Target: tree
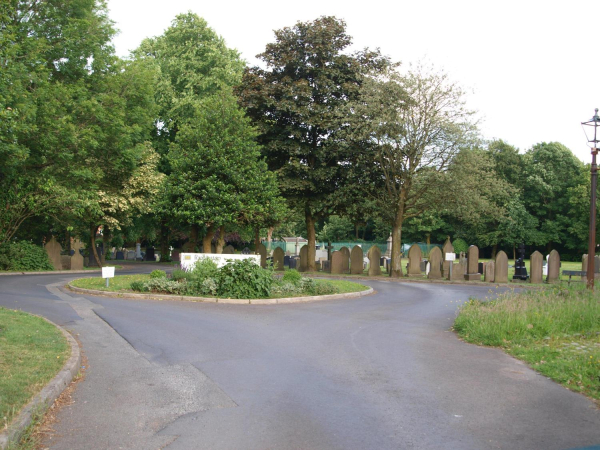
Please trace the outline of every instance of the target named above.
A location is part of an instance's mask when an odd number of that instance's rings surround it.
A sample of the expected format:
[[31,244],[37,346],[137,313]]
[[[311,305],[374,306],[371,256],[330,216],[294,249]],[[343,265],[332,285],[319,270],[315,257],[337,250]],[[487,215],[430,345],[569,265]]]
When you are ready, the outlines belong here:
[[373,161],[376,175],[369,189],[377,202],[380,217],[392,226],[392,256],[391,277],[402,276],[401,259],[401,247],[402,229],[405,220],[441,205],[450,200],[446,194],[450,184],[444,183],[446,170],[459,150],[472,142],[475,135],[475,127],[471,119],[474,114],[465,107],[463,91],[442,73],[426,73],[421,66],[403,75],[392,69],[383,76],[372,78],[365,82],[360,103],[356,107],[355,121],[358,137],[362,139],[366,136],[372,144],[370,155]]
[[276,42],[268,44],[264,52],[257,56],[266,64],[266,69],[253,67],[246,70],[239,90],[240,102],[259,129],[259,138],[270,169],[277,173],[281,192],[291,207],[303,212],[307,230],[309,270],[315,270],[315,223],[331,213],[335,206],[335,194],[344,183],[349,161],[354,151],[342,136],[349,126],[347,118],[349,105],[358,95],[363,73],[371,69],[385,65],[389,62],[377,52],[365,51],[353,54],[343,53],[352,43],[344,22],[334,17],[322,17],[312,22],[299,22],[292,28],[284,28],[275,32]]

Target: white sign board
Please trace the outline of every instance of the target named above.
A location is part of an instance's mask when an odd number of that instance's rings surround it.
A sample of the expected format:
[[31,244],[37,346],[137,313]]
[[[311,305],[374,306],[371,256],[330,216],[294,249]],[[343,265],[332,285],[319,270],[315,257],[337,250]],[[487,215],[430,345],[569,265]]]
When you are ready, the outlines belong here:
[[456,257],[456,254],[454,253],[446,253],[445,258],[446,261],[455,261]]
[[111,278],[115,276],[115,267],[102,267],[102,278]]
[[180,261],[182,269],[187,271],[192,270],[195,263],[199,260],[206,258],[213,260],[219,268],[224,266],[227,264],[227,260],[239,260],[250,259],[260,266],[261,259],[261,255],[225,254],[190,253],[180,253]]

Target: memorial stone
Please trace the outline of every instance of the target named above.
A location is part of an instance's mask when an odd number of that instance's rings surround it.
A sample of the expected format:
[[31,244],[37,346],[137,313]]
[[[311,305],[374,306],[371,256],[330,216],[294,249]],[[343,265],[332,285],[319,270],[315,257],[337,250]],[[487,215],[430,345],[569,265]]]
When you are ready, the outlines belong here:
[[441,267],[442,269],[442,260],[443,254],[439,247],[434,247],[430,252],[429,256],[430,270],[429,268],[428,279],[442,279]]
[[45,245],[44,247],[53,266],[54,270],[62,270],[61,252],[62,250],[61,246],[56,240],[53,236]]
[[242,250],[242,254],[243,254],[247,255],[251,253],[250,249],[247,247],[246,247]]
[[340,250],[343,256],[342,263],[342,273],[346,274],[347,273],[349,272],[350,266],[349,261],[350,263],[350,251],[347,247],[343,246]]
[[369,260],[368,276],[377,276],[381,275],[381,268],[382,262],[381,251],[378,246],[373,245],[368,251],[367,253]]
[[292,269],[297,269],[297,268],[299,265],[299,258],[294,256],[291,256],[289,262],[289,268]]
[[260,255],[261,259],[260,263],[262,268],[266,268],[267,266],[266,260],[267,256],[267,250],[264,244],[260,243],[259,243],[256,249],[256,254]]
[[478,272],[478,268],[479,250],[477,246],[471,245],[468,250],[467,255],[467,272],[464,276],[465,280],[474,281],[481,281],[481,273]]
[[283,251],[284,250],[279,247],[278,247],[274,249],[273,254],[273,258],[272,256],[274,270],[279,271],[283,271],[284,269],[284,256],[285,256]]
[[181,260],[180,259],[181,249],[174,249],[171,254],[171,259],[173,262],[177,262]]
[[413,244],[410,248],[408,254],[409,261],[407,269],[407,276],[411,277],[412,276],[422,276],[421,267],[421,262],[422,254],[421,249],[418,244]]
[[154,247],[147,247],[146,250],[144,260],[147,261],[156,261],[155,255],[155,251]]
[[325,260],[321,262],[322,271],[328,273],[330,273],[331,269],[331,261]]
[[459,260],[459,262],[455,264],[453,264],[452,269],[451,275],[448,278],[449,280],[454,281],[465,280],[466,262],[465,260]]
[[362,274],[364,269],[363,258],[363,251],[361,247],[356,244],[352,249],[350,257],[351,262],[350,265],[350,274]]
[[448,275],[449,267],[452,262],[450,261],[446,261],[446,255],[449,253],[454,253],[454,248],[451,242],[449,236],[442,247],[442,275],[445,277],[449,276]]
[[490,261],[484,264],[484,281],[487,282],[493,282],[495,281],[495,277],[496,265],[494,261]]
[[560,254],[555,250],[551,250],[548,260],[548,269],[547,282],[551,283],[559,280],[560,264]]
[[504,251],[499,251],[496,256],[495,263],[494,279],[496,283],[508,283],[508,257]]
[[339,251],[334,251],[332,254],[332,258],[330,266],[330,274],[344,274],[344,260],[345,256],[343,252]]
[[136,258],[136,256],[135,251],[131,250],[130,249],[127,253],[126,259],[129,260],[135,260]]
[[235,252],[235,250],[233,246],[232,245],[228,245],[223,248],[223,254],[234,254]]
[[308,247],[309,246],[305,245],[300,248],[300,254],[298,271],[302,272],[306,272],[308,269]]
[[543,280],[543,255],[539,251],[535,251],[530,257],[530,283],[541,284]]
[[283,265],[289,267],[290,261],[290,255],[288,255],[286,254],[283,259]]

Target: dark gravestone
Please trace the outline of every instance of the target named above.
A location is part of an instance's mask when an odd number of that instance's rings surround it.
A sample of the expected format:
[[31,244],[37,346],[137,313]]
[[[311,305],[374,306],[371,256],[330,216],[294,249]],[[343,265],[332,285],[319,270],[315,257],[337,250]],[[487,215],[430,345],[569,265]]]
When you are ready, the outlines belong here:
[[180,249],[174,249],[171,254],[171,259],[173,262],[177,262],[180,261],[180,257],[181,251]]
[[246,247],[242,250],[242,254],[247,255],[251,253],[250,249],[247,247]]
[[478,265],[478,269],[479,273],[484,274],[484,264],[483,262],[479,262]]
[[116,260],[124,260],[125,256],[123,252],[124,251],[117,251],[116,254]]
[[235,250],[233,246],[232,245],[228,245],[223,248],[223,254],[234,254],[235,252]]
[[325,260],[321,262],[322,270],[323,272],[330,273],[331,269],[331,263],[332,262]]
[[145,257],[145,261],[155,261],[155,248],[153,247],[148,247],[146,248]]
[[518,257],[515,263],[515,272],[512,280],[521,280],[525,281],[529,278],[527,272],[524,260],[525,258],[525,251],[524,244],[520,244],[518,250]]
[[290,263],[290,255],[285,255],[283,259],[283,265],[289,267]]
[[[92,251],[90,251],[90,254],[88,262],[88,267],[98,267],[96,260]],[[101,261],[103,252],[101,247],[97,247],[96,249],[97,251],[98,257]]]
[[292,269],[297,269],[297,267],[299,264],[299,258],[293,257],[291,257],[289,261],[289,268]]
[[421,260],[420,264],[420,268],[421,272],[425,272],[427,268],[427,265],[428,261],[426,260]]

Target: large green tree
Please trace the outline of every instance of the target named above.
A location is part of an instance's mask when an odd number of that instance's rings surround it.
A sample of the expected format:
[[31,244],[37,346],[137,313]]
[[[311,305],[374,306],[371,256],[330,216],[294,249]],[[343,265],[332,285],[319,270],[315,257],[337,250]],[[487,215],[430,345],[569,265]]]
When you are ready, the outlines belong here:
[[309,270],[315,270],[315,222],[327,216],[336,208],[336,192],[346,181],[348,166],[356,150],[350,146],[344,136],[348,127],[349,105],[357,98],[364,73],[372,69],[387,65],[388,61],[378,53],[367,50],[352,54],[346,53],[352,42],[344,22],[334,17],[321,17],[311,22],[299,22],[294,26],[275,31],[275,42],[268,44],[264,52],[258,55],[266,67],[252,67],[246,70],[239,93],[242,104],[260,131],[259,141],[262,145],[269,167],[277,173],[282,194],[292,207],[304,214],[307,232]]

